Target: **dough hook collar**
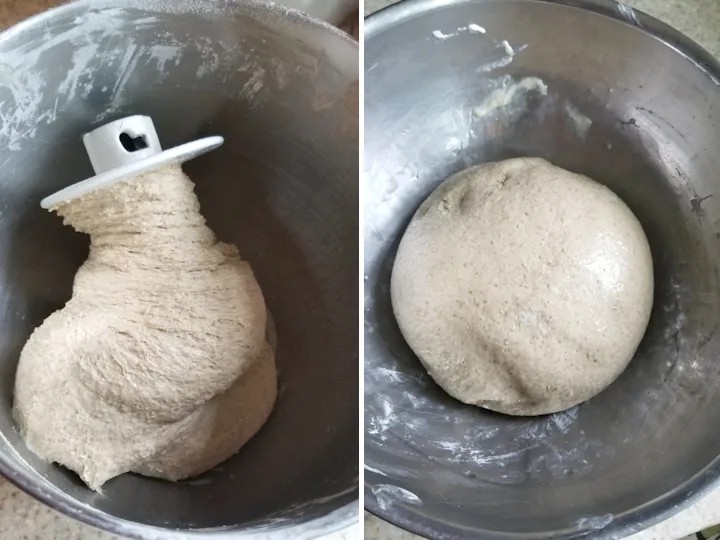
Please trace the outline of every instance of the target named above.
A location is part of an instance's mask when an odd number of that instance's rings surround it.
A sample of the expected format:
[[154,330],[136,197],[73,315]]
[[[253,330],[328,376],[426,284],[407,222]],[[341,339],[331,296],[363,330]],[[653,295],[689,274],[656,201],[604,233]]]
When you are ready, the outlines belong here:
[[43,199],[40,205],[46,209],[71,200],[90,191],[171,163],[182,163],[222,146],[224,139],[220,136],[213,136],[204,138],[163,151],[151,117],[136,115],[115,121],[102,126],[83,136],[83,142],[96,175],[90,178],[67,187]]

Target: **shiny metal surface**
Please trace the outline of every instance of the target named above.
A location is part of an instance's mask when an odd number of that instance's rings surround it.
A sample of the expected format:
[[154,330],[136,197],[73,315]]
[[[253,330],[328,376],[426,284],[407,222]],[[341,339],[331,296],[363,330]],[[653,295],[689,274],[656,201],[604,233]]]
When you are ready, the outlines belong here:
[[[262,532],[273,538],[308,538],[343,527],[358,519],[357,422],[358,109],[357,104],[358,46],[336,29],[293,11],[259,2],[131,0],[87,0],[66,5],[25,22],[0,35],[0,217],[2,337],[0,344],[0,473],[36,497],[67,514],[116,533],[141,538],[242,538]],[[40,199],[93,173],[81,141],[82,134],[103,123],[132,114],[151,115],[166,149],[206,135],[223,135],[223,147],[186,165],[209,224],[222,241],[235,243],[256,272],[277,327],[280,399],[267,425],[236,457],[198,478],[176,484],[123,474],[94,494],[67,470],[41,463],[22,443],[10,417],[14,373],[19,351],[35,326],[70,298],[73,275],[87,254],[87,238],[62,225],[60,218],[40,208]]]
[[[619,538],[669,516],[707,491],[720,476],[720,336],[718,332],[720,239],[720,65],[694,43],[656,20],[614,2],[599,0],[416,0],[389,8],[366,20],[364,224],[365,244],[365,507],[405,529],[433,538]],[[434,384],[402,339],[390,307],[389,278],[399,238],[419,203],[448,175],[473,164],[517,156],[541,156],[564,168],[591,176],[614,190],[634,210],[648,236],[653,254],[656,280],[655,304],[648,331],[633,361],[618,380],[592,400],[561,414],[537,418],[511,418],[457,403]],[[482,117],[473,114],[491,92],[509,82],[537,76],[547,85],[547,97],[534,90],[518,93],[510,106]],[[483,27],[485,32],[467,30],[472,23]],[[511,56],[502,41],[514,48]]]

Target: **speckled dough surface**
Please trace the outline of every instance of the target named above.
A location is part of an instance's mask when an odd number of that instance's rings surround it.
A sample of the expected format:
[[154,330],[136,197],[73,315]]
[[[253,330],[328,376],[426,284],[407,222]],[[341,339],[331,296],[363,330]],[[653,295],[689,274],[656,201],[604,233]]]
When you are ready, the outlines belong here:
[[456,174],[440,185],[418,209],[400,244],[391,279],[392,303],[401,331],[432,377],[450,394],[463,402],[514,415],[536,415],[561,411],[592,397],[613,381],[629,363],[646,329],[653,300],[653,271],[650,250],[642,227],[627,206],[607,188],[585,177],[562,170],[541,159],[528,158],[481,165]]
[[232,246],[218,242],[200,214],[192,183],[177,166],[170,166],[95,190],[53,208],[72,227],[91,236],[90,256],[75,276],[72,299],[35,330],[22,351],[15,381],[14,417],[29,448],[45,460],[62,464],[75,471],[94,490],[112,477],[130,471],[176,480],[204,472],[232,455],[265,423],[276,398],[275,354],[265,340],[266,312],[262,293],[249,266]]

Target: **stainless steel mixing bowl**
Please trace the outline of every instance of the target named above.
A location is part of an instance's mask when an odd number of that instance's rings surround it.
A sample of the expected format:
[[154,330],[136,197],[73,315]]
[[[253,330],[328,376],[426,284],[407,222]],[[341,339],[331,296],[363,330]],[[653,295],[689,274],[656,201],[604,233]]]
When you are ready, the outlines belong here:
[[[357,367],[358,169],[357,44],[333,27],[264,2],[171,0],[85,0],[47,12],[0,35],[0,211],[2,337],[0,347],[0,473],[52,507],[109,531],[141,538],[244,537],[262,532],[274,537],[305,538],[343,527],[358,518],[358,380]],[[176,484],[125,474],[95,493],[84,487],[73,473],[41,462],[23,446],[10,416],[17,355],[33,329],[70,297],[74,273],[87,255],[88,239],[62,225],[60,218],[41,209],[41,198],[93,174],[80,135],[103,123],[132,114],[151,115],[166,148],[207,135],[224,135],[224,147],[186,165],[208,222],[221,240],[235,243],[256,272],[277,327],[280,398],[268,424],[237,456],[201,477]]]
[[[417,0],[390,7],[366,21],[364,222],[365,244],[365,505],[369,510],[405,528],[433,538],[618,538],[667,517],[709,490],[720,474],[720,271],[720,197],[714,196],[720,185],[720,65],[697,45],[655,19],[614,2],[597,0]],[[635,211],[651,242],[656,274],[655,306],[645,338],[626,372],[605,391],[588,402],[563,413],[541,418],[511,418],[455,402],[432,382],[402,338],[393,317],[389,296],[389,277],[398,241],[414,210],[443,178],[472,164],[517,156],[541,156],[564,168],[588,175],[612,188]],[[488,94],[528,77],[540,78],[548,92],[518,91],[506,106],[485,115]]]

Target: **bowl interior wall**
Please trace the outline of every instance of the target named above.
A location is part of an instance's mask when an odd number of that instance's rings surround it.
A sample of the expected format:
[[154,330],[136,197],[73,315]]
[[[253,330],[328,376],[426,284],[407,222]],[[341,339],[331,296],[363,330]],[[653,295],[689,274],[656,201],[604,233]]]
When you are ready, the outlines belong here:
[[[0,351],[0,459],[14,481],[34,487],[36,495],[76,515],[89,514],[102,521],[102,514],[165,528],[273,528],[318,518],[357,499],[357,360],[358,186],[357,47],[326,27],[255,4],[214,2],[215,10],[193,10],[194,2],[130,2],[127,8],[117,9],[112,2],[81,3],[49,13],[0,39],[0,160],[0,225],[2,332]],[[15,366],[21,349],[32,330],[70,298],[74,273],[87,255],[88,240],[39,207],[42,197],[93,175],[80,135],[102,124],[134,113],[152,116],[164,149],[206,135],[223,135],[226,142],[220,149],[186,164],[208,223],[222,241],[236,244],[257,275],[278,330],[279,401],[268,423],[238,455],[203,476],[176,484],[126,474],[107,483],[100,494],[89,491],[71,472],[39,462],[23,445],[10,417]],[[39,84],[34,102],[1,76],[6,66],[18,85]]]
[[[719,458],[720,399],[718,315],[720,208],[717,192],[720,151],[720,87],[707,72],[636,24],[577,7],[534,1],[512,0],[449,3],[405,16],[398,10],[369,29],[365,57],[365,415],[366,505],[382,515],[437,533],[451,531],[463,537],[531,533],[556,538],[572,537],[609,526],[633,526],[658,514],[646,505],[666,496],[683,498],[697,490],[683,485]],[[656,287],[651,323],[637,354],[620,378],[595,398],[564,413],[539,418],[511,418],[463,405],[434,385],[401,336],[390,306],[389,279],[399,239],[418,205],[447,176],[470,165],[520,156],[537,156],[606,184],[632,208],[644,227],[653,251]],[[533,91],[520,95],[498,113],[479,118],[473,112],[494,88],[536,76],[547,84],[547,97]],[[488,71],[482,67],[505,56],[502,39],[517,51],[508,66]],[[411,491],[423,504],[388,495],[387,483]],[[457,30],[472,23],[485,27],[486,34]],[[433,36],[434,30],[458,35],[441,40]]]

